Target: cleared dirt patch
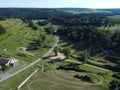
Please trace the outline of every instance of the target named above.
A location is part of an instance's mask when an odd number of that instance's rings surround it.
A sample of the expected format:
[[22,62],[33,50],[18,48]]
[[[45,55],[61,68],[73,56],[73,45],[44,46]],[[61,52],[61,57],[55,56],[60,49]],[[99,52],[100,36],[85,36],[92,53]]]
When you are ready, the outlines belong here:
[[53,56],[49,58],[51,59],[55,59],[53,60],[57,59],[62,60],[66,58],[64,54],[63,53],[59,53],[59,51],[57,56]]

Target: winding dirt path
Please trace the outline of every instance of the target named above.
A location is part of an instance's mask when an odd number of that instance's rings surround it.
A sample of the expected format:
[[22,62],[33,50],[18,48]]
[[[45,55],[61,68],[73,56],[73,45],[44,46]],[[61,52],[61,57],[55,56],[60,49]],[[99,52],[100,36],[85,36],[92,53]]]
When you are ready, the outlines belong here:
[[[104,77],[101,75],[99,75],[91,73],[78,73],[77,71],[77,74],[82,74],[80,75],[87,74],[92,74],[99,78],[99,82],[97,83],[91,84],[94,85],[101,85],[104,81]],[[68,77],[68,78],[73,79],[75,79],[73,77],[69,75],[62,72],[57,72],[58,75],[62,75],[61,74]],[[55,75],[56,75],[56,74],[55,73]],[[74,75],[75,75],[75,74],[74,73]]]
[[[33,89],[32,84],[37,83],[42,83],[47,82],[53,84],[51,85],[50,86],[49,90],[51,90],[52,87],[57,85],[61,85],[67,87],[72,88],[76,90],[90,90],[92,89],[88,87],[91,87],[95,85],[99,85],[102,84],[104,80],[102,80],[99,82],[95,84],[84,82],[74,78],[68,74],[66,74],[62,72],[62,73],[58,71],[58,72],[53,73],[55,72],[49,73],[51,72],[43,73],[42,72],[42,76],[45,76],[42,78],[40,78],[30,82],[27,86],[28,90],[34,90],[34,87]],[[62,76],[62,77],[60,76],[61,74]],[[63,76],[65,78],[62,78]]]
[[73,86],[66,84],[53,81],[49,81],[44,79],[38,79],[40,80],[35,80],[31,82],[28,86],[28,90],[35,90],[31,88],[31,85],[34,83],[41,81],[44,82],[42,81],[48,82],[53,84],[62,85],[67,87],[76,88],[79,90],[82,90],[83,88],[84,87],[79,87]]
[[[32,56],[36,56],[34,54],[27,52],[25,47],[18,47],[16,50],[17,52],[25,54]],[[21,51],[21,49],[22,49],[22,50]]]

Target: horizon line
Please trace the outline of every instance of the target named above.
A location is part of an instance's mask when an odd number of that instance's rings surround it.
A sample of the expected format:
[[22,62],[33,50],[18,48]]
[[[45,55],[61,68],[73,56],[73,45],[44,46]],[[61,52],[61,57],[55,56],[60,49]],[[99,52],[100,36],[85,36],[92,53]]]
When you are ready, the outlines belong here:
[[80,9],[120,9],[120,8],[115,7],[117,8],[95,8],[83,7],[0,7],[1,8],[29,8],[27,9],[31,8],[35,8],[38,9],[36,8],[41,9],[47,9],[45,8],[50,9],[55,9],[59,8],[57,9],[61,8],[60,9],[64,8],[68,9],[66,8],[71,8],[76,9],[74,8],[78,9],[82,8]]

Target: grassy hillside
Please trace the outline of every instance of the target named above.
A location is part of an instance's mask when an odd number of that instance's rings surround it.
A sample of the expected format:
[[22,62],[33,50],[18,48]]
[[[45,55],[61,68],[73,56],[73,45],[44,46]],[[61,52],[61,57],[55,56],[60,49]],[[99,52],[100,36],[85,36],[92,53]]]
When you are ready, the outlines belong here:
[[[8,19],[4,21],[0,21],[0,25],[1,25],[6,29],[6,33],[2,35],[0,35],[0,56],[3,57],[13,57],[24,61],[31,62],[44,54],[45,54],[45,52],[51,47],[47,48],[42,48],[39,50],[29,51],[29,52],[22,49],[25,49],[21,47],[27,47],[30,42],[35,39],[39,39],[39,36],[44,34],[46,37],[47,38],[51,38],[51,43],[48,44],[51,46],[54,44],[55,38],[50,35],[46,35],[43,28],[38,28],[38,30],[33,30],[32,28],[28,27],[28,25],[21,20],[19,19]],[[18,52],[18,50],[24,52],[28,52],[25,54],[26,53],[22,53]],[[32,54],[35,56],[30,55]]]

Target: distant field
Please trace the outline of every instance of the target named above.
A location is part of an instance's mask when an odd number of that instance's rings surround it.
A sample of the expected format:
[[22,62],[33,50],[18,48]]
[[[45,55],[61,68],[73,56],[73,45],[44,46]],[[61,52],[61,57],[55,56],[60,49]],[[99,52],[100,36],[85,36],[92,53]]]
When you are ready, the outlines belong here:
[[114,30],[112,31],[116,30],[120,30],[120,24],[118,22],[120,21],[120,15],[115,15],[113,16],[108,16],[108,17],[111,21],[109,22],[113,21],[118,23],[116,24],[114,25],[102,26],[98,28],[103,29]]
[[116,15],[112,16],[107,16],[110,18],[116,19],[120,19],[120,15]]
[[77,11],[71,10],[67,10],[65,11],[73,14],[88,13],[110,13],[110,11],[106,11],[100,10],[90,9],[92,10],[84,10],[78,11],[80,10]]
[[115,26],[110,26],[112,27],[108,26],[104,27],[104,26],[99,27],[99,29],[101,29],[112,30],[114,33],[114,30],[120,30],[120,25],[113,25]]

